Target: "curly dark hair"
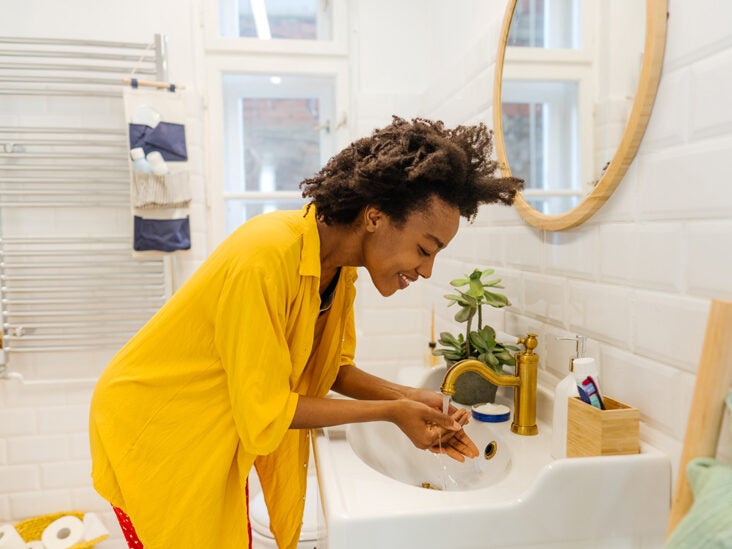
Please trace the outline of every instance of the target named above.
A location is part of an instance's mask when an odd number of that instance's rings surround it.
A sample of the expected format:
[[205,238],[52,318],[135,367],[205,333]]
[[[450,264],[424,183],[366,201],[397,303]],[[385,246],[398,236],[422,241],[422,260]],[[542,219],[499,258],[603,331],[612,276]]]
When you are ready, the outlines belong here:
[[397,225],[403,224],[411,213],[425,206],[434,195],[459,209],[460,215],[470,220],[474,219],[480,205],[499,202],[508,205],[512,204],[517,191],[523,187],[523,181],[512,177],[496,177],[497,162],[491,159],[493,133],[483,124],[446,129],[442,121],[415,118],[411,122],[394,115],[389,126],[374,131],[371,136],[357,140],[332,158],[316,175],[303,181],[300,185],[303,196],[311,199],[310,205],[315,205],[319,218],[327,224],[351,224],[364,207],[371,205],[386,213]]

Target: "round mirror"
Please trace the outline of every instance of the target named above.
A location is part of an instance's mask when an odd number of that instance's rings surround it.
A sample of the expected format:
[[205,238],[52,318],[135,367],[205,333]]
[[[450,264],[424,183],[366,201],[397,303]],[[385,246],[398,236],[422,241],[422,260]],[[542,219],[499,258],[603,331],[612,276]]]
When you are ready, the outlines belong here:
[[606,0],[508,0],[498,48],[494,86],[494,127],[497,156],[505,174],[525,179],[525,190],[516,198],[515,206],[526,222],[542,230],[563,230],[577,226],[593,215],[609,197],[622,179],[636,153],[650,116],[661,72],[666,34],[667,0]]

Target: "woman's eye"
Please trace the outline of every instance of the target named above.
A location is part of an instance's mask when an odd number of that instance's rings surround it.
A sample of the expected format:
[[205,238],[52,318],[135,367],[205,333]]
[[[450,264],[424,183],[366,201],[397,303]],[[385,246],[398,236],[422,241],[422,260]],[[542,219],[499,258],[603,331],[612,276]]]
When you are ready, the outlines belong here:
[[424,256],[429,256],[430,254],[425,249],[420,246],[419,249],[420,254]]

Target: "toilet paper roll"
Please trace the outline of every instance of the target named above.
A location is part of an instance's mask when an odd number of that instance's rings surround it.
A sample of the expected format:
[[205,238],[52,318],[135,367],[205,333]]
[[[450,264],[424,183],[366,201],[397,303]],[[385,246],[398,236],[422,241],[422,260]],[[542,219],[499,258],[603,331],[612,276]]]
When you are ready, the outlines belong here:
[[81,520],[74,516],[68,515],[60,518],[49,524],[43,532],[41,539],[46,549],[66,549],[82,540],[84,536],[84,526]]
[[0,526],[0,549],[25,549],[26,543],[12,524],[5,524]]
[[106,538],[109,534],[109,532],[95,513],[90,512],[84,514],[83,520],[84,530],[84,541],[91,541],[100,538]]

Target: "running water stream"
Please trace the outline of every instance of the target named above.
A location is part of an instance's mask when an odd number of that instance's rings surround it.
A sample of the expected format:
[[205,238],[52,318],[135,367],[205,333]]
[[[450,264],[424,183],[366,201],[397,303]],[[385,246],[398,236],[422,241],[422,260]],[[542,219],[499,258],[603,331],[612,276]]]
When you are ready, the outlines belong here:
[[[443,490],[447,490],[454,489],[457,485],[456,481],[449,475],[447,468],[446,459],[452,459],[442,453],[442,448],[441,437],[438,442],[440,453],[436,454],[440,471],[440,488]],[[444,414],[448,414],[451,398],[451,396],[447,394],[442,394],[443,404],[442,410]]]
[[[453,459],[442,453],[442,445],[440,439],[439,444],[440,453],[437,456],[440,469],[441,490],[459,489],[459,484],[449,473],[447,469],[446,459]],[[443,400],[442,411],[444,414],[448,414],[451,401],[451,395],[446,394],[442,394],[442,402]],[[474,459],[466,458],[466,461],[471,461],[473,473],[477,476],[481,475],[480,460],[476,458]]]

